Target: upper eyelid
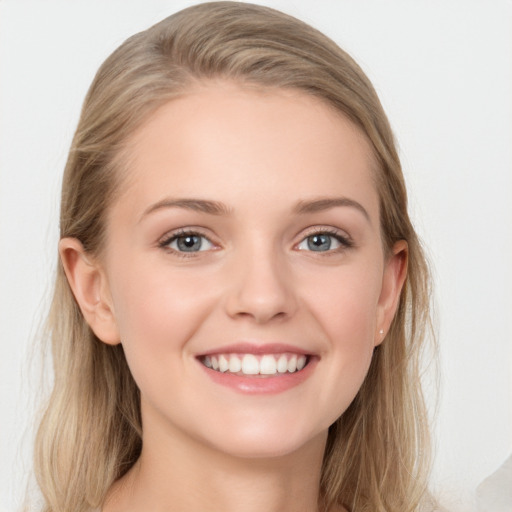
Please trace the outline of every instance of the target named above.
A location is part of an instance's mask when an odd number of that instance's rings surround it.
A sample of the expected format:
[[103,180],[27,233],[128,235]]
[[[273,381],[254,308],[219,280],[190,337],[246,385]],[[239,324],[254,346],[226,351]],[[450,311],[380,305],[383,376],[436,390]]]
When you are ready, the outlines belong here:
[[332,226],[312,226],[305,229],[301,234],[300,241],[312,235],[319,234],[326,234],[334,236],[338,236],[348,241],[354,242],[353,241],[352,237],[346,230]]
[[201,228],[192,227],[188,228],[179,228],[168,232],[159,238],[158,243],[168,243],[173,240],[181,236],[194,235],[203,237],[210,241],[213,245],[216,243],[212,240],[212,236],[204,232]]

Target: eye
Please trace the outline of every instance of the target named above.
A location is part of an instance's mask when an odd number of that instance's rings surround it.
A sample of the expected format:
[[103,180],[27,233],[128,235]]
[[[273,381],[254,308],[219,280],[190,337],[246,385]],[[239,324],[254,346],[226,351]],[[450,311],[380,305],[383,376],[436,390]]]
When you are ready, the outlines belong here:
[[160,243],[160,246],[171,249],[177,252],[188,253],[198,252],[211,250],[214,246],[210,240],[203,235],[193,232],[179,232],[181,233],[174,234]]
[[338,249],[352,247],[352,244],[348,238],[344,237],[337,233],[321,232],[310,234],[298,244],[297,248],[300,250],[304,250],[318,252],[323,252],[334,251]]

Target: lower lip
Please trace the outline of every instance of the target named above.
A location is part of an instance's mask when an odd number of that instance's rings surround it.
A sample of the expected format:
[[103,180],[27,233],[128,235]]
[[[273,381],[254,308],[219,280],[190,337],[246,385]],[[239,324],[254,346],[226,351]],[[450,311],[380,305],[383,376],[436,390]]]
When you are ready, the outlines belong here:
[[227,372],[221,372],[208,368],[198,361],[198,362],[211,380],[219,384],[230,388],[238,392],[248,394],[274,394],[281,393],[297,386],[310,377],[319,359],[311,357],[308,363],[302,370],[292,373],[277,374],[274,376],[243,376],[237,375]]

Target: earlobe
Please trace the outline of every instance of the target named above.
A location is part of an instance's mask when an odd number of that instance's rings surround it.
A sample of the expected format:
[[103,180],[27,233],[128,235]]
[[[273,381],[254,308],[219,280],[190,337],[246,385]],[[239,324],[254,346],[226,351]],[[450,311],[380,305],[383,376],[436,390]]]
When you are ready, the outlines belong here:
[[75,238],[62,238],[59,243],[59,253],[69,285],[86,321],[98,338],[107,344],[114,345],[119,343],[120,339],[107,280],[103,270],[97,261],[87,254],[80,241]]
[[406,240],[401,240],[395,244],[389,257],[385,263],[381,292],[378,303],[377,318],[377,331],[375,341],[376,347],[383,341],[395,315],[399,303],[401,292],[407,275],[408,247]]

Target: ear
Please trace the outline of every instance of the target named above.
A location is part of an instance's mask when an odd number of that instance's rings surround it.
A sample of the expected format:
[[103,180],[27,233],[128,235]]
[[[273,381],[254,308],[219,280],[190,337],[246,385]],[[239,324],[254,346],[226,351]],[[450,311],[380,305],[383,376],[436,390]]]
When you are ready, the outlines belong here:
[[400,240],[393,246],[392,253],[385,262],[381,292],[377,308],[377,331],[375,341],[375,346],[379,345],[384,339],[394,318],[399,302],[401,291],[403,287],[407,273],[408,251],[408,246],[406,240]]
[[107,344],[114,345],[120,343],[119,333],[115,319],[113,307],[107,280],[104,272],[99,263],[91,255],[87,254],[80,241],[75,238],[62,238],[59,243],[59,253],[69,285],[86,321],[98,338]]

